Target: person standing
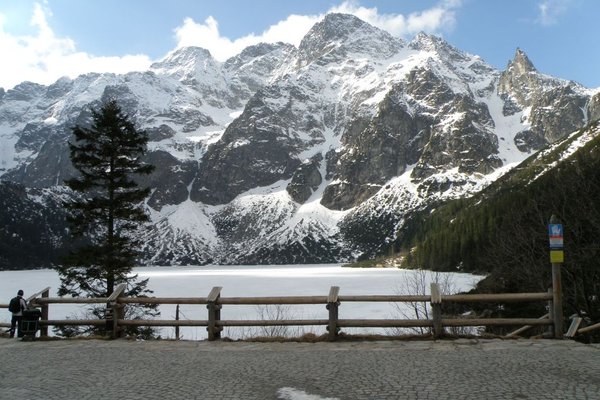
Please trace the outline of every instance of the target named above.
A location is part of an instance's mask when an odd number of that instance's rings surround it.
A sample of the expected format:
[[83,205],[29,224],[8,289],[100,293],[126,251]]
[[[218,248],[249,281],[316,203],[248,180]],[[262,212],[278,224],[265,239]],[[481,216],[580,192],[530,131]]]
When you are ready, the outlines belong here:
[[24,293],[22,289],[17,292],[17,296],[12,299],[9,304],[9,310],[12,314],[11,323],[10,333],[10,337],[13,338],[15,334],[15,331],[18,327],[18,337],[22,337],[20,324],[23,314],[23,310],[27,309],[27,302],[23,297]]

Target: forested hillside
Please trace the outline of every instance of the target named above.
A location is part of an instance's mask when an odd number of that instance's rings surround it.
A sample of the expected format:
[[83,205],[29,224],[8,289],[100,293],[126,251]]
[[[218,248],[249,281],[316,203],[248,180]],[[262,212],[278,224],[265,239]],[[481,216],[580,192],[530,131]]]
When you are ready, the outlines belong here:
[[549,148],[536,154],[475,197],[451,202],[431,213],[413,236],[411,250],[403,262],[404,267],[481,272],[490,274],[478,285],[477,292],[507,292],[546,291],[552,281],[548,247],[547,223],[553,214],[563,223],[565,231],[565,261],[563,269],[563,281],[565,293],[565,315],[579,314],[588,316],[595,321],[600,320],[600,142],[598,121]]

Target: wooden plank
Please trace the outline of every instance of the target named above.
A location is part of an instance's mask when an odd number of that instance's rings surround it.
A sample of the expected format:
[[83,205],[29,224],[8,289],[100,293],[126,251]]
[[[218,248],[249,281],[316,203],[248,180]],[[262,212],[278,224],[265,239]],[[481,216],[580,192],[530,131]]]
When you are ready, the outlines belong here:
[[581,317],[574,317],[567,332],[564,336],[568,338],[573,338],[577,333],[577,331],[580,325],[583,320]]
[[331,303],[338,302],[338,298],[340,290],[340,287],[338,286],[331,286],[329,294],[327,299],[327,303]]
[[117,285],[112,294],[108,297],[107,302],[116,302],[118,298],[118,297],[122,295],[126,288],[126,284],[124,283],[120,283],[122,284]]
[[441,292],[437,283],[433,282],[430,285],[431,294],[430,303],[433,304],[441,304],[442,302],[442,297]]
[[210,302],[216,302],[218,298],[219,300],[221,289],[222,291],[222,287],[213,287],[207,297],[207,301]]
[[33,300],[37,297],[42,295],[45,292],[49,292],[50,288],[51,287],[47,287],[37,292],[26,299],[27,303],[31,302]]

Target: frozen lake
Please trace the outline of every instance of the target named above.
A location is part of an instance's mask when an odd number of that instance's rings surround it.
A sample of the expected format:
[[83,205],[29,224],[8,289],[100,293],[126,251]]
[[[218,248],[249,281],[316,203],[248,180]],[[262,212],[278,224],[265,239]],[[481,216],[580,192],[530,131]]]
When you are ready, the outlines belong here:
[[[419,272],[396,269],[368,269],[344,268],[337,264],[317,265],[241,266],[165,267],[146,267],[133,269],[142,278],[149,278],[149,287],[157,297],[206,297],[213,286],[222,286],[221,297],[318,295],[327,296],[330,286],[340,286],[340,295],[361,294],[393,295],[398,294],[422,294],[423,287],[429,294],[429,281],[440,280],[447,294],[471,289],[482,277],[469,274]],[[46,287],[51,287],[51,296],[55,296],[60,280],[54,270],[28,270],[24,271],[0,271],[0,296],[6,304],[16,293],[17,289],[23,289],[26,297]],[[221,319],[270,319],[274,313],[283,314],[284,319],[327,319],[328,314],[324,305],[295,306],[268,307],[255,306],[224,306],[221,312]],[[342,303],[339,309],[339,318],[411,318],[408,306],[391,303]],[[203,320],[208,319],[205,305],[187,305],[180,307],[180,319]],[[256,328],[230,328],[223,331],[223,336],[235,338],[273,334],[272,330],[266,331]],[[77,305],[50,305],[50,319],[61,319],[77,312]],[[326,332],[324,327],[287,327],[282,333],[293,337],[306,332],[321,334]],[[186,339],[206,339],[206,327],[182,328],[180,333]],[[175,319],[175,305],[165,305],[160,307],[161,314],[160,319]],[[164,337],[175,338],[175,328],[162,328],[159,333]],[[10,320],[9,311],[3,308],[0,312],[0,320],[6,322]],[[362,330],[358,332],[383,333],[376,329]]]

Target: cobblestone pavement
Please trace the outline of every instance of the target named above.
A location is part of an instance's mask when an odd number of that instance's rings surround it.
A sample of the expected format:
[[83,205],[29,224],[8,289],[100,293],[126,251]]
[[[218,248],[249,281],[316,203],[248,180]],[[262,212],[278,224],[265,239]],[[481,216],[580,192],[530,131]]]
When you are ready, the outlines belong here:
[[73,340],[24,342],[16,339],[0,339],[0,398],[25,400],[48,399],[191,399],[275,399],[290,400],[415,399],[449,400],[464,399],[600,399],[600,347],[568,341],[536,340],[512,340],[396,341],[326,343],[282,343]]

